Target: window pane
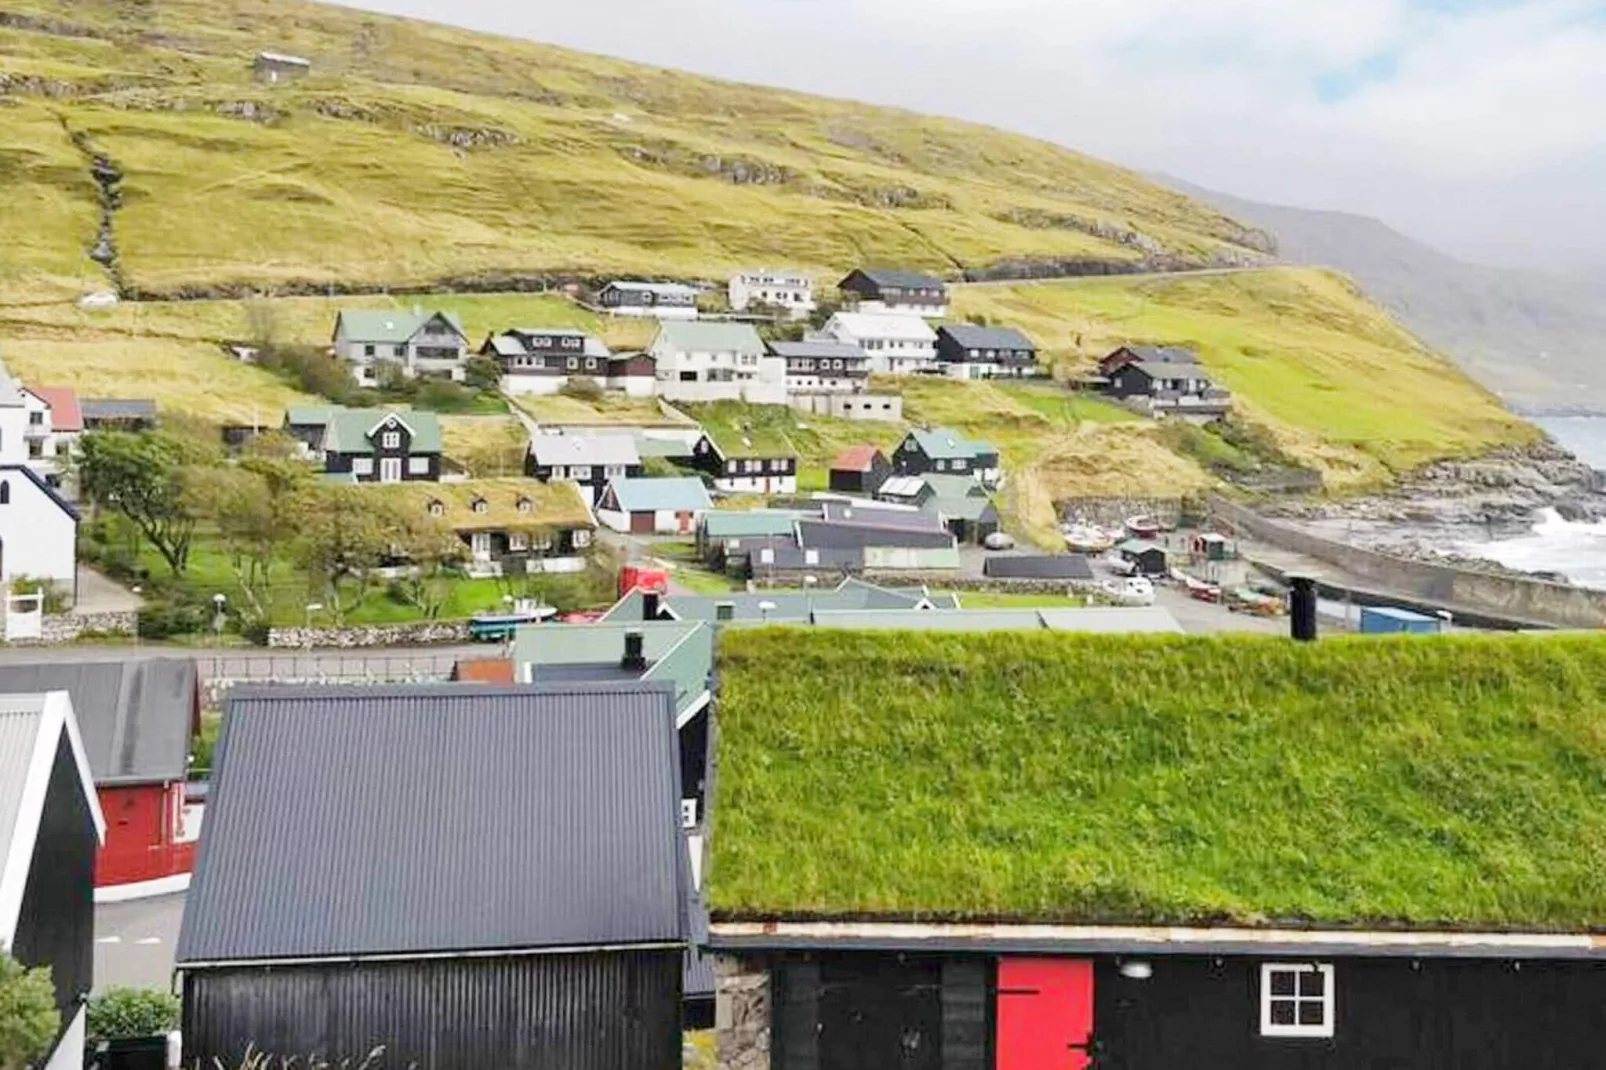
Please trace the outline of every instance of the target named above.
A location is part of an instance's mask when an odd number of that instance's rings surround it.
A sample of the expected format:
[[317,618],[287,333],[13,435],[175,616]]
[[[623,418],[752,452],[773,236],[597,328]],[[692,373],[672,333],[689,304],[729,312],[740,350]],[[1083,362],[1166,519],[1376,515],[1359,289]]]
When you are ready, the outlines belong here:
[[1301,1001],[1298,1005],[1298,1017],[1300,1025],[1311,1026],[1318,1026],[1324,1024],[1324,1014],[1325,1008],[1323,1003],[1319,1001]]
[[1275,971],[1270,976],[1270,991],[1273,996],[1292,996],[1296,994],[1295,984],[1297,975],[1291,971]]
[[1285,1000],[1273,1000],[1270,1006],[1270,1020],[1273,1025],[1288,1026],[1296,1024],[1295,1002]]
[[1301,996],[1319,998],[1325,994],[1325,975],[1319,971],[1310,971],[1299,975],[1299,992]]

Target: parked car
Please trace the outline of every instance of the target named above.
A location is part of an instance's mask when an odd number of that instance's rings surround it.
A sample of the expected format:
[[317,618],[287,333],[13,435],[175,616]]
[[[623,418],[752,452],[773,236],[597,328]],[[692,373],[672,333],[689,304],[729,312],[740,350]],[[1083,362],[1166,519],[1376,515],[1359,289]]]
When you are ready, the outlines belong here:
[[1016,545],[1016,540],[1008,534],[1003,532],[993,532],[985,537],[983,544],[986,550],[1002,551],[1014,549]]
[[1100,586],[1104,593],[1127,605],[1144,606],[1154,605],[1155,599],[1155,589],[1153,583],[1145,576],[1130,576],[1124,578],[1107,580]]

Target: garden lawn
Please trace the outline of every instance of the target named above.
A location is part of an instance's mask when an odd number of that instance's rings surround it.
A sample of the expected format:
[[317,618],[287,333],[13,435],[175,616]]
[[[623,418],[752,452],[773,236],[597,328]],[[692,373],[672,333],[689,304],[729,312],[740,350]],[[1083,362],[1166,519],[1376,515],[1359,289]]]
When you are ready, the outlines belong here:
[[720,731],[707,892],[717,917],[962,918],[1098,923],[1210,923],[1600,931],[1606,921],[1606,636],[1340,637],[1306,645],[1270,637],[895,634],[773,628],[729,631],[720,638]]

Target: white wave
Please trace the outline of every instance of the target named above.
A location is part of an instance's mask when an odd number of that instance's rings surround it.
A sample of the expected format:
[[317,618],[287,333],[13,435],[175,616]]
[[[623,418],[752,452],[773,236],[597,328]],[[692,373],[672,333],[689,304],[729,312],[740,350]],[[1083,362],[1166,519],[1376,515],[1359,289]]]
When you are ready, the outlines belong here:
[[1461,544],[1457,549],[1459,553],[1494,561],[1508,568],[1528,572],[1552,572],[1560,574],[1583,586],[1606,588],[1606,522],[1574,522],[1563,519],[1553,508],[1540,511],[1530,534],[1504,540]]

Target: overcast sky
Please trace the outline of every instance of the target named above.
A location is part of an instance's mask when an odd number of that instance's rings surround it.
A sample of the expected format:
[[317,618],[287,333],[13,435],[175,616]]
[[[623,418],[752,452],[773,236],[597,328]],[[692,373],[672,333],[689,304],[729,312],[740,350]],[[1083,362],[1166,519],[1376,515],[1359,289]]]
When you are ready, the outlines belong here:
[[1606,0],[613,0],[601,4],[480,0],[355,0],[359,6],[518,35],[657,64],[990,122],[1043,137],[1140,169],[1166,172],[1205,186],[1257,200],[1365,212],[1460,256],[1493,263],[1606,266]]

